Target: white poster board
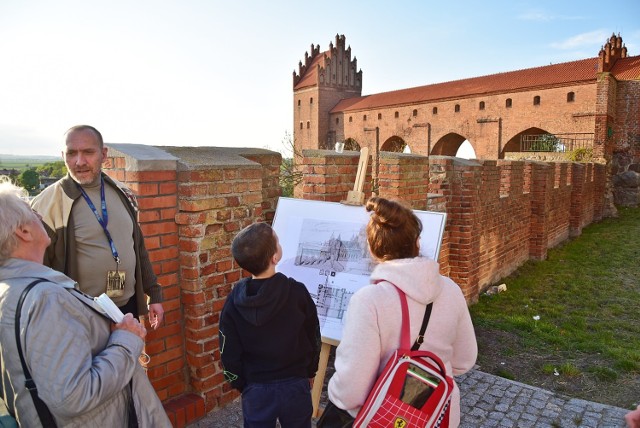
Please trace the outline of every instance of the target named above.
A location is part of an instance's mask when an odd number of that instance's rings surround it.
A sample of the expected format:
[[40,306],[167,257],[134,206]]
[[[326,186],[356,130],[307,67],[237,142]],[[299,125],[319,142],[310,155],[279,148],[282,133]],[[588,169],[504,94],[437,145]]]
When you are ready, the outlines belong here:
[[[280,197],[277,206],[273,226],[279,238],[283,251],[283,258],[277,266],[278,271],[305,284],[316,305],[320,322],[322,336],[338,341],[341,339],[344,316],[351,296],[360,288],[368,284],[373,262],[369,254],[366,238],[366,227],[370,215],[363,206],[352,206],[339,203],[288,198]],[[446,217],[446,213],[413,210],[424,226],[420,239],[420,251],[421,255],[437,260],[444,230]]]

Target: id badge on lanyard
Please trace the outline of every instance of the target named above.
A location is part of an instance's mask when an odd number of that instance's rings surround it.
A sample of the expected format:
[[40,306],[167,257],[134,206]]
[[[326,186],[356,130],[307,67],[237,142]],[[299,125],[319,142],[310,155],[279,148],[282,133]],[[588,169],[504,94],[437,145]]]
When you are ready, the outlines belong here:
[[113,240],[107,228],[108,222],[108,215],[104,187],[104,182],[101,175],[101,203],[102,217],[91,200],[83,188],[77,183],[78,187],[87,203],[94,214],[97,220],[102,227],[106,237],[109,243],[112,254],[116,263],[116,269],[107,271],[106,286],[106,294],[111,298],[124,296],[125,278],[125,272],[119,271],[120,260]]

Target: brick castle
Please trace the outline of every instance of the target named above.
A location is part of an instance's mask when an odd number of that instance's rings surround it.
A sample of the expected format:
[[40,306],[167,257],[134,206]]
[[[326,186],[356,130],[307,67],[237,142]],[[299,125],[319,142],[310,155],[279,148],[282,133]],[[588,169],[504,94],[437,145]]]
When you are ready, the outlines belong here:
[[294,140],[297,150],[333,148],[335,141],[345,141],[347,149],[357,150],[368,145],[371,154],[376,150],[395,152],[407,149],[416,154],[454,156],[465,139],[469,141],[479,159],[504,159],[529,149],[526,144],[533,137],[549,133],[559,137],[565,150],[589,149],[595,160],[608,164],[616,204],[637,205],[640,200],[638,190],[640,166],[640,56],[629,56],[621,36],[611,35],[596,57],[581,60],[362,96],[363,75],[343,35],[337,35],[328,50],[321,53],[319,46],[312,46],[293,74],[294,110]]

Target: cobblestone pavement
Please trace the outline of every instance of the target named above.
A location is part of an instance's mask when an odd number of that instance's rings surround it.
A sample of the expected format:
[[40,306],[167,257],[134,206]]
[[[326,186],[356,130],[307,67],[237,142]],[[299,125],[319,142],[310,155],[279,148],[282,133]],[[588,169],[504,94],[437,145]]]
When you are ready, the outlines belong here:
[[[568,397],[517,382],[512,381],[476,370],[455,378],[460,388],[462,413],[461,428],[510,427],[521,428],[625,428],[624,416],[628,411],[620,408]],[[189,425],[188,428],[241,428],[243,423],[239,398],[222,409],[212,412],[201,420]],[[326,400],[324,393],[322,400]]]

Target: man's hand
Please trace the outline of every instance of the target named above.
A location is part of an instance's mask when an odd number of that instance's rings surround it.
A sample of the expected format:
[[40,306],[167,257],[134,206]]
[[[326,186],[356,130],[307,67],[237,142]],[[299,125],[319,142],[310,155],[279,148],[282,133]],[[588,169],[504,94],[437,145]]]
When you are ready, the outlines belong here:
[[127,313],[121,322],[116,324],[112,324],[112,331],[119,329],[131,332],[139,337],[144,340],[147,332],[145,327],[136,319],[135,319],[131,313]]
[[625,419],[629,428],[640,428],[640,405],[639,405],[636,410],[630,412],[626,414]]
[[149,318],[150,325],[155,331],[163,320],[164,311],[163,307],[161,303],[156,303],[154,304],[150,304],[148,308],[149,308],[148,318]]

